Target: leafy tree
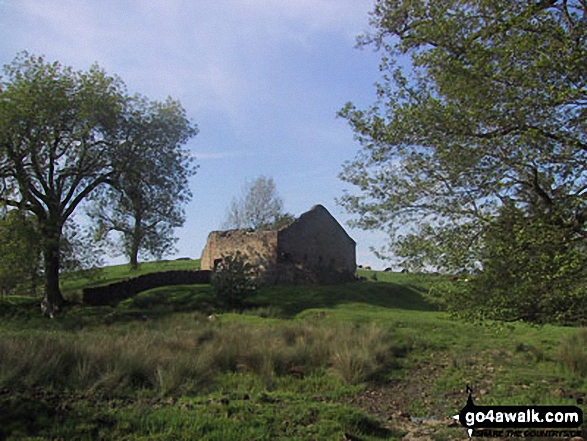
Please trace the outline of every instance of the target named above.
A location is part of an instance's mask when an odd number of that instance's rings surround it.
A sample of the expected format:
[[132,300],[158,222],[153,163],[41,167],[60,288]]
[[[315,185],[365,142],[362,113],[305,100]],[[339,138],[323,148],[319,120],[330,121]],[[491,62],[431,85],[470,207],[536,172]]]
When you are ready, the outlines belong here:
[[0,82],[0,201],[8,206],[31,212],[36,218],[41,238],[45,283],[44,309],[50,316],[64,301],[59,287],[60,255],[64,226],[81,204],[97,189],[119,183],[121,174],[126,170],[140,145],[128,141],[130,115],[134,109],[120,78],[109,76],[95,64],[86,72],[76,71],[57,62],[49,63],[42,58],[22,53],[10,64],[4,67],[5,78]]
[[12,63],[3,67],[6,77],[0,84],[0,177],[2,184],[0,194],[3,204],[32,212],[37,218],[42,241],[45,283],[45,303],[50,311],[61,306],[63,299],[59,286],[60,244],[64,224],[80,204],[93,190],[109,181],[115,174],[117,167],[116,157],[120,147],[117,131],[119,116],[125,100],[123,84],[120,80],[106,75],[99,67],[93,66],[85,73],[23,53],[16,57]]
[[427,297],[459,316],[471,319],[498,319],[510,321],[520,320],[538,323],[555,322],[567,324],[587,324],[587,298],[585,286],[587,258],[582,248],[568,238],[574,234],[567,229],[554,226],[548,220],[528,216],[518,208],[512,206],[503,208],[495,221],[483,233],[484,244],[480,258],[483,270],[478,276],[466,278],[462,277],[455,281],[446,280],[433,287]]
[[[186,117],[185,112],[180,103],[169,98],[164,102],[152,102],[142,97],[135,97],[132,101],[128,119],[125,124],[125,140],[132,148],[126,150],[125,166],[112,187],[105,187],[91,197],[93,203],[87,213],[95,220],[95,236],[101,240],[107,240],[114,251],[124,253],[129,259],[131,268],[137,269],[139,253],[159,258],[170,250],[175,242],[174,229],[183,225],[185,217],[182,205],[190,200],[191,196],[187,180],[195,172],[190,156],[180,147],[197,132]],[[114,240],[107,235],[113,231],[120,235]]]
[[[481,259],[484,271],[477,277],[472,279],[467,295],[472,304],[477,304],[477,308],[467,308],[467,313],[475,310],[485,318],[499,318],[509,320],[521,320],[542,323],[554,321],[563,323],[587,324],[587,291],[584,286],[587,259],[583,247],[577,245],[572,228],[553,224],[550,217],[529,216],[520,209],[513,206],[501,208],[498,218],[484,231],[484,246]],[[456,299],[452,304],[462,306],[463,299]]]
[[294,217],[290,214],[283,212],[283,202],[276,190],[276,186],[273,178],[261,176],[254,181],[245,185],[241,196],[232,200],[224,227],[229,228],[261,230],[265,230],[278,229],[287,225],[293,221]]
[[79,276],[87,278],[93,276],[98,276],[104,263],[103,260],[104,250],[92,240],[91,233],[87,227],[83,228],[74,219],[70,218],[64,225],[60,245],[60,270],[62,273],[67,272],[77,272]]
[[4,214],[0,219],[0,290],[4,294],[12,291],[20,285],[28,284],[31,292],[35,292],[41,265],[40,258],[39,235],[33,220],[23,212],[13,209]]
[[[354,130],[363,147],[355,160],[346,164],[341,179],[358,186],[359,193],[345,193],[340,203],[359,216],[355,224],[367,229],[387,229],[392,239],[389,249],[419,267],[433,266],[448,271],[486,269],[486,288],[492,286],[490,257],[507,231],[498,220],[508,206],[520,211],[525,238],[541,248],[540,236],[547,230],[556,230],[556,240],[564,242],[559,248],[526,253],[523,258],[535,263],[542,253],[562,253],[572,261],[577,250],[583,248],[586,236],[587,198],[587,71],[585,67],[587,2],[568,0],[450,0],[436,3],[423,0],[378,0],[371,16],[374,32],[361,38],[361,44],[372,44],[382,52],[382,81],[377,85],[378,101],[366,111],[349,104],[340,112]],[[538,268],[533,266],[534,284],[539,282]],[[502,233],[486,235],[488,228]],[[519,244],[513,248],[523,253],[525,248]],[[551,262],[557,265],[562,261],[553,257]]]

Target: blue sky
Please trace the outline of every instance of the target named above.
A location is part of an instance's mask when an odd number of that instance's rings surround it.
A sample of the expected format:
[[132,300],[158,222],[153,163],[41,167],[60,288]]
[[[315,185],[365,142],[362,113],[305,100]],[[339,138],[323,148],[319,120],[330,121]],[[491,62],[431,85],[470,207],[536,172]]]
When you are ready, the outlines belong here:
[[345,121],[336,117],[336,113],[348,101],[365,108],[375,100],[374,84],[379,78],[379,55],[369,48],[355,49],[355,37],[368,29],[368,13],[373,7],[373,0],[0,0],[0,64],[9,63],[22,49],[82,70],[95,62],[123,79],[130,92],[161,100],[169,96],[180,100],[192,120],[198,125],[200,132],[187,146],[195,156],[200,168],[189,184],[195,196],[188,206],[185,226],[179,231],[178,253],[174,256],[199,257],[209,232],[220,228],[231,199],[239,193],[244,183],[261,175],[274,177],[286,210],[296,216],[319,203],[328,208],[357,242],[357,262],[379,268],[389,265],[378,260],[368,248],[384,246],[385,234],[352,229],[345,224],[351,217],[334,200],[342,195],[345,184],[337,177],[344,161],[352,159],[359,146]]

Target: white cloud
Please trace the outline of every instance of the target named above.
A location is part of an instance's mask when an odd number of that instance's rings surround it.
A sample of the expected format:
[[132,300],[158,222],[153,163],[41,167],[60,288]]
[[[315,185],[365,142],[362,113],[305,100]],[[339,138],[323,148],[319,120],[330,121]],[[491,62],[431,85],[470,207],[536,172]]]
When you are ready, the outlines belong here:
[[96,60],[110,72],[119,74],[129,85],[131,90],[159,98],[169,95],[185,97],[199,108],[223,109],[234,117],[243,110],[249,94],[263,94],[262,84],[255,83],[259,63],[270,63],[269,59],[280,51],[283,45],[304,47],[320,44],[313,39],[318,31],[348,32],[349,27],[366,22],[365,14],[371,1],[343,0],[184,0],[137,0],[120,2],[116,0],[23,0],[13,6],[21,11],[28,22],[12,24],[11,34],[35,53],[45,53],[50,57],[80,68],[86,68]]

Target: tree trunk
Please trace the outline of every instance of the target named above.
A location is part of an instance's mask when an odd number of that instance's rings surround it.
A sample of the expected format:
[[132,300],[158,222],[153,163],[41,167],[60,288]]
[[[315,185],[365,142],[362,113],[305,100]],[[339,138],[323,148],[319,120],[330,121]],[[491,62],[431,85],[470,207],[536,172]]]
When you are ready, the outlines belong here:
[[137,270],[138,268],[138,252],[139,250],[135,240],[133,242],[132,247],[130,255],[130,269],[133,270]]
[[140,216],[135,219],[134,231],[131,238],[130,261],[130,270],[138,270],[138,255],[140,247],[142,240],[142,229],[141,220]]
[[41,306],[43,315],[49,317],[53,317],[54,313],[58,312],[64,303],[64,299],[60,290],[59,276],[60,264],[60,251],[61,227],[55,225],[43,228],[43,249],[45,288],[44,298]]

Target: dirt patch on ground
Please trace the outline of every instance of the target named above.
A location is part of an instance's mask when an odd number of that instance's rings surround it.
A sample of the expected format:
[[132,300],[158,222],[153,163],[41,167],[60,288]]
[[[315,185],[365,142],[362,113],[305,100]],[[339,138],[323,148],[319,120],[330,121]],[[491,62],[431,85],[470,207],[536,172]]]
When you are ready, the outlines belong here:
[[[406,369],[405,378],[390,383],[366,388],[363,392],[344,401],[358,408],[375,418],[382,428],[403,432],[402,441],[460,440],[468,439],[465,429],[452,418],[466,404],[467,396],[466,384],[462,384],[462,389],[438,392],[435,383],[450,366],[451,362],[447,354],[434,354],[433,360],[421,362],[416,368]],[[491,387],[491,382],[489,376],[478,380],[476,394],[481,401]],[[584,394],[573,391],[564,391],[560,391],[571,398],[578,397],[577,404],[583,404]],[[479,369],[492,373],[495,367],[486,362],[480,365]],[[572,438],[579,441],[587,439],[587,431],[583,430],[583,438]],[[535,440],[543,440],[546,438],[525,438]],[[506,438],[492,438],[496,440],[506,440]]]
[[423,363],[419,366],[408,371],[404,379],[387,384],[374,387],[369,387],[360,394],[348,399],[347,403],[359,408],[377,419],[383,427],[404,432],[403,441],[421,440],[423,441],[439,439],[439,432],[443,433],[443,439],[463,439],[463,433],[460,425],[450,417],[466,404],[465,384],[462,391],[455,391],[448,395],[438,396],[434,391],[434,385],[437,379],[448,366],[448,360],[443,357],[433,363]]

